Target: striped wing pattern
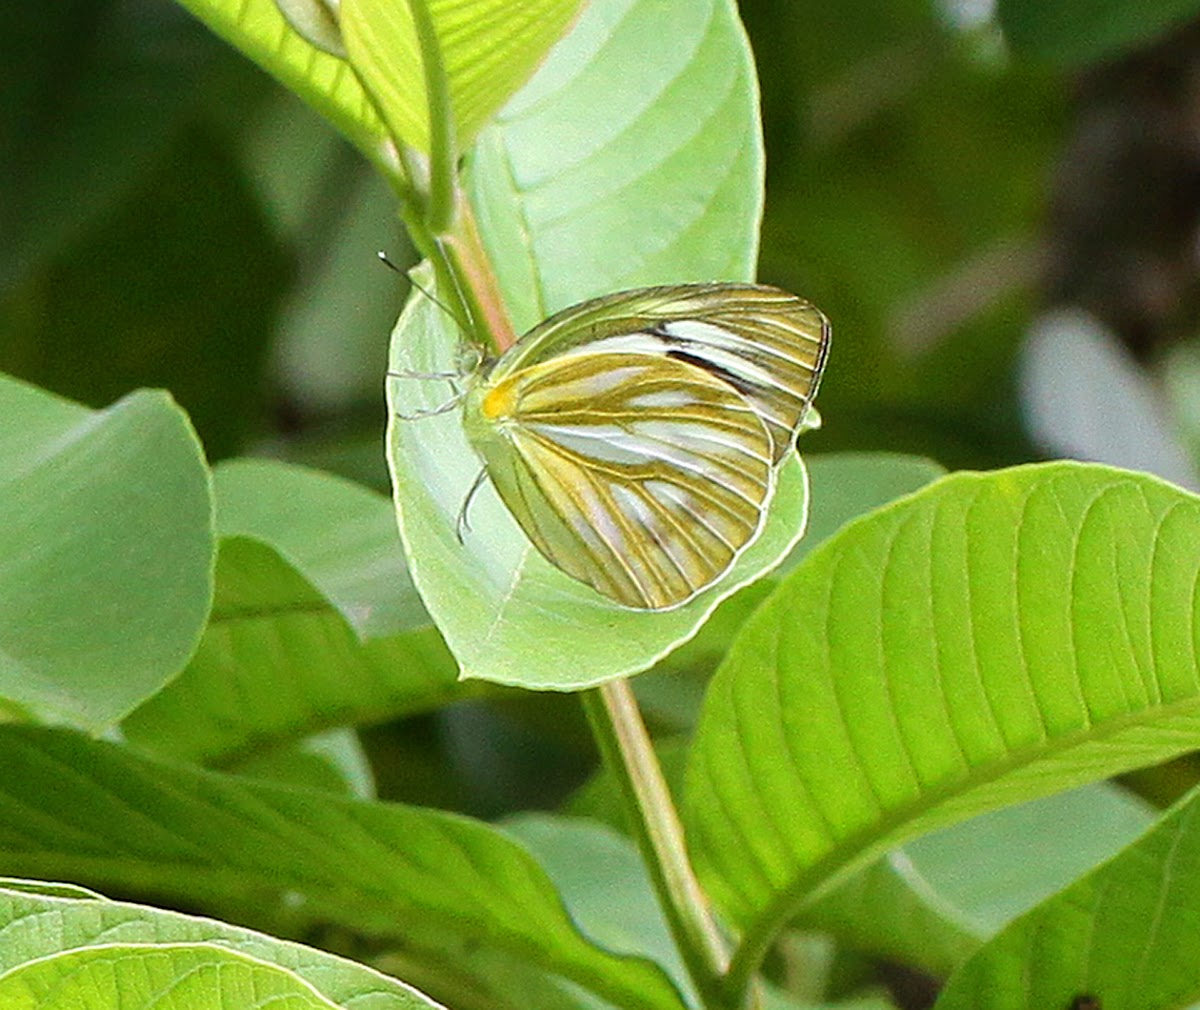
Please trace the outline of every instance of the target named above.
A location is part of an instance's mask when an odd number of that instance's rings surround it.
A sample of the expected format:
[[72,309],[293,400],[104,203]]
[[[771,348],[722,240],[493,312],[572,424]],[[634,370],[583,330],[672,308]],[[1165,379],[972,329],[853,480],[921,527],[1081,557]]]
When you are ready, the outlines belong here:
[[522,339],[498,364],[496,373],[508,373],[563,354],[617,352],[661,354],[703,369],[726,382],[742,394],[766,422],[773,438],[773,459],[778,462],[793,449],[804,416],[816,393],[829,349],[830,327],[826,318],[812,303],[779,289],[761,285],[726,283],[674,285],[617,293],[576,305],[548,319]]
[[468,437],[482,458],[501,498],[535,546],[553,565],[626,607],[663,611],[683,604],[722,575],[760,532],[774,484],[774,444],[766,422],[736,389],[707,370],[662,354],[609,350],[593,353],[582,349],[477,382],[466,399],[464,422]]

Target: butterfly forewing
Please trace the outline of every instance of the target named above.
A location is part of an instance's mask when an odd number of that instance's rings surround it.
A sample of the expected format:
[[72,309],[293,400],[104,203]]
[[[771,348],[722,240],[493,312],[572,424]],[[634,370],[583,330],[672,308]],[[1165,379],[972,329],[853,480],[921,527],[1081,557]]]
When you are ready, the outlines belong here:
[[468,437],[484,460],[498,493],[531,541],[557,567],[626,607],[666,610],[686,602],[724,573],[760,530],[773,487],[775,450],[767,423],[739,391],[704,368],[660,353],[578,349],[515,370],[498,368],[471,388],[463,414]]
[[830,328],[826,317],[810,303],[787,292],[768,286],[726,283],[678,285],[623,292],[585,302],[561,312],[534,329],[500,360],[493,375],[498,378],[553,358],[571,354],[631,353],[658,354],[703,369],[734,388],[759,414],[771,430],[775,463],[790,451],[818,387],[828,351]]

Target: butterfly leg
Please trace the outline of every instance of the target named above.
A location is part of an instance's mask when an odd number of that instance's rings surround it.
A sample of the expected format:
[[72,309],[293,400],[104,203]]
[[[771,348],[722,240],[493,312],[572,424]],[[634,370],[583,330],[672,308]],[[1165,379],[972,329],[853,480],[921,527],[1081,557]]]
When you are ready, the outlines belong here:
[[395,371],[389,370],[386,374],[390,377],[419,380],[457,380],[463,378],[463,373],[459,371],[424,372],[404,369]]
[[464,543],[466,533],[470,531],[468,512],[471,502],[487,478],[487,468],[481,468],[476,476],[461,505],[455,524],[455,534],[460,545]]
[[397,413],[397,417],[404,421],[419,420],[425,418],[442,415],[456,409],[460,404],[465,394],[457,390],[454,395],[446,401],[433,407],[416,410],[411,413]]

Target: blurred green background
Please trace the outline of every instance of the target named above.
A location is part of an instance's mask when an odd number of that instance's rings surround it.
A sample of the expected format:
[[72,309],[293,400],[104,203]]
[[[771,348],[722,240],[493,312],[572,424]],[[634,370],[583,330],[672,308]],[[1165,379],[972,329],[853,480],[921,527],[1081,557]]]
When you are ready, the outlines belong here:
[[[805,451],[862,449],[920,453],[953,468],[987,468],[1067,454],[1151,470],[1195,488],[1200,366],[1194,340],[1200,305],[1200,35],[1197,0],[1007,0],[998,10],[986,0],[742,0],[741,9],[760,65],[769,183],[759,277],[813,299],[834,321],[834,349],[819,403],[826,428],[804,440]],[[50,5],[6,4],[0,24],[0,369],[95,407],[140,386],[167,387],[191,414],[211,460],[258,453],[328,469],[385,490],[383,373],[389,330],[403,300],[404,283],[374,259],[381,248],[402,266],[413,259],[388,193],[363,161],[314,114],[167,0],[60,0]],[[382,793],[484,812],[554,803],[584,773],[591,755],[573,699],[544,697],[464,706],[370,736]],[[683,728],[695,696],[658,684],[657,707],[669,728]]]

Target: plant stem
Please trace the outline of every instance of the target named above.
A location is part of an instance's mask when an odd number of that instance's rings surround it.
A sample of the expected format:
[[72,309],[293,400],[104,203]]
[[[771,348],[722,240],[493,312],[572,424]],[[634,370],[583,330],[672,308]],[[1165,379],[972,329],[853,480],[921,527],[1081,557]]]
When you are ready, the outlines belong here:
[[436,235],[446,232],[451,227],[455,209],[456,138],[449,86],[440,43],[426,0],[409,0],[409,7],[420,47],[426,94],[430,149],[429,162],[429,182],[425,215],[429,230]]
[[620,788],[633,832],[678,949],[704,1007],[713,1010],[729,1006],[722,981],[730,956],[688,859],[682,827],[628,680],[614,680],[583,694],[584,706],[604,761]]
[[426,92],[430,150],[428,160],[412,149],[402,149],[402,159],[417,199],[404,202],[402,214],[415,245],[433,265],[440,295],[470,329],[473,340],[491,345],[492,349],[501,352],[516,340],[468,202],[458,183],[455,126],[448,79],[438,34],[427,0],[408,0],[420,47]]

